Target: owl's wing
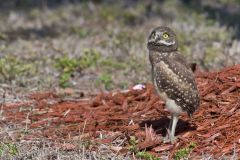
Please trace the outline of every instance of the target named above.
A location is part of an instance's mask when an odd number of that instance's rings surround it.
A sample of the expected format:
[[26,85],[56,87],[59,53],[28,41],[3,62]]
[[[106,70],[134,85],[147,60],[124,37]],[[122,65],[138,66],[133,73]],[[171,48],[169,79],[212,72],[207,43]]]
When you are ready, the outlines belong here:
[[179,63],[180,63],[186,67],[187,68],[192,70],[191,64],[190,64],[186,61],[186,57],[185,57],[182,55],[180,54],[182,53],[176,52],[176,54],[174,53],[169,55],[169,58],[173,60],[178,62]]
[[164,59],[155,65],[154,72],[155,81],[156,85],[162,90],[159,92],[164,92],[167,96],[169,98],[175,100],[175,102],[191,115],[199,105],[199,99],[197,87],[194,78],[194,76],[190,68],[183,57],[180,55],[172,55],[165,59]]

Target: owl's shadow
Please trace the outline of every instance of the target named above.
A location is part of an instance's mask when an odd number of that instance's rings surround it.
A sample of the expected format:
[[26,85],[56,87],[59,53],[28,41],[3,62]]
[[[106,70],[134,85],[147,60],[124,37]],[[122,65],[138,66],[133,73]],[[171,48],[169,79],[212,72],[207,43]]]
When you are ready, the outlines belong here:
[[[160,119],[156,120],[150,120],[144,121],[139,124],[141,128],[142,127],[146,127],[145,126],[149,127],[152,126],[152,127],[156,133],[157,134],[161,134],[162,136],[166,136],[167,132],[167,129],[170,122],[170,119],[167,117],[161,117]],[[184,121],[180,119],[179,119],[176,130],[176,134],[178,134],[189,131],[196,130],[196,126],[190,125],[192,124],[188,122],[190,121]]]

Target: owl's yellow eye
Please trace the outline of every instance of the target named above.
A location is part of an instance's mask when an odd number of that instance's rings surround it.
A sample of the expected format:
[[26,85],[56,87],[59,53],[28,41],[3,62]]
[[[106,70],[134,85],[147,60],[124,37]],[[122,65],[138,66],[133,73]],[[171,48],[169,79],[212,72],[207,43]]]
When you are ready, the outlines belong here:
[[166,33],[164,33],[163,36],[164,39],[168,38],[170,36]]

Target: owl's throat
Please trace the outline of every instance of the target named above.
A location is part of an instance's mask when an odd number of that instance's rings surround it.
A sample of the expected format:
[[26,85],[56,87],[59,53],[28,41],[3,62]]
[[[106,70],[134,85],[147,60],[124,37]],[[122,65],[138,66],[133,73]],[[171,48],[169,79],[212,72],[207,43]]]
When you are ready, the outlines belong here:
[[150,52],[151,51],[166,52],[178,51],[177,50],[177,43],[171,44],[173,45],[168,45],[160,44],[153,42],[149,42],[147,45],[147,46]]
[[163,60],[164,59],[168,58],[169,56],[172,52],[165,52],[153,51],[149,51],[149,58],[151,63],[154,64],[155,64]]

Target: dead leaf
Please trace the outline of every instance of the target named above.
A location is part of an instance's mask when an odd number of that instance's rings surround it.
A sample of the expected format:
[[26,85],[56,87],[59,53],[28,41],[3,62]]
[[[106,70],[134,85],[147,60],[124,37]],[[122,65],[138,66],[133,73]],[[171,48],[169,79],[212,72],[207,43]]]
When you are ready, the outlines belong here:
[[166,145],[164,145],[158,146],[153,148],[152,151],[157,152],[168,151],[174,146],[170,144]]
[[122,150],[123,147],[117,146],[110,146],[110,149],[116,152],[120,152],[118,151]]
[[160,137],[157,135],[156,134],[153,129],[151,125],[149,128],[145,125],[145,137],[144,141],[139,143],[137,146],[140,150],[144,149],[151,148],[162,142],[162,137]]

